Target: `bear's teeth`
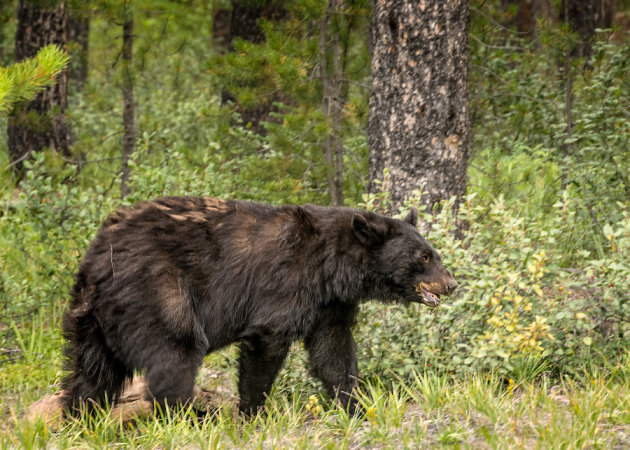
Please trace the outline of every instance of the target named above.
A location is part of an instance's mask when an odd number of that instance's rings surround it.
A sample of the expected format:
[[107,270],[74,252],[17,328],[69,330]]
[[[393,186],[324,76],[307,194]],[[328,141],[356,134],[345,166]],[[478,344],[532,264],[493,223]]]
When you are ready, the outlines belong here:
[[434,307],[436,307],[440,305],[440,301],[439,296],[423,288],[421,289],[424,302],[427,306]]

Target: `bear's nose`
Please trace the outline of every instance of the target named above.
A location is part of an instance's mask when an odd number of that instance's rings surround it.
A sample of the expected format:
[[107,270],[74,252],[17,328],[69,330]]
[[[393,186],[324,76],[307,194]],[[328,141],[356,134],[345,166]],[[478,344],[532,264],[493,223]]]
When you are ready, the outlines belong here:
[[457,282],[453,277],[450,277],[450,279],[447,283],[447,287],[449,291],[449,293],[451,293],[458,287],[458,283]]

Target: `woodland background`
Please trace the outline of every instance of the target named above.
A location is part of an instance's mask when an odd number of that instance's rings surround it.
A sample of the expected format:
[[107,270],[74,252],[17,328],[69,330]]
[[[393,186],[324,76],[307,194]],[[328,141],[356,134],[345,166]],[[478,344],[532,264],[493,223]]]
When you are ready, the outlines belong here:
[[[422,2],[349,0],[233,1],[169,0],[20,1],[0,3],[0,129],[0,222],[0,423],[2,446],[100,446],[115,442],[130,446],[402,446],[443,445],[576,447],[599,445],[624,447],[630,440],[630,3],[626,0],[426,0]],[[198,383],[227,394],[214,421],[169,416],[128,429],[105,415],[72,423],[54,434],[43,423],[25,424],[19,417],[30,402],[57,389],[62,367],[60,320],[78,263],[100,222],[117,207],[157,196],[187,194],[283,203],[341,204],[399,215],[416,205],[424,213],[422,229],[461,284],[455,295],[434,312],[420,306],[365,304],[356,331],[366,417],[352,419],[323,396],[309,373],[302,349],[296,344],[271,396],[267,413],[248,421],[233,412],[236,347],[208,357]]]

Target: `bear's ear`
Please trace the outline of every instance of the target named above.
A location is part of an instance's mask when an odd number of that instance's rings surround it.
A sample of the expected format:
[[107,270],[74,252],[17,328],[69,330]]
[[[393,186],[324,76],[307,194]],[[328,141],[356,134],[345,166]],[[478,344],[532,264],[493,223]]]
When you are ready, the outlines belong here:
[[380,229],[376,223],[370,221],[360,214],[355,214],[352,219],[352,227],[354,234],[363,245],[368,246],[380,243],[384,241],[386,236],[385,230]]
[[416,207],[412,208],[408,214],[403,220],[408,223],[416,227],[418,222],[418,213]]

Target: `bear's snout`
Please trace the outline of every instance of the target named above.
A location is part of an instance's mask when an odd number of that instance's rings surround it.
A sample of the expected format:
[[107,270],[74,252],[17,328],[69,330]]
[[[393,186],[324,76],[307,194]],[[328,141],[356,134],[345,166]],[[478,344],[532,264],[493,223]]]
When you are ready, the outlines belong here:
[[444,284],[445,284],[447,292],[447,296],[451,294],[455,291],[458,286],[458,282],[455,280],[453,276],[449,274]]

